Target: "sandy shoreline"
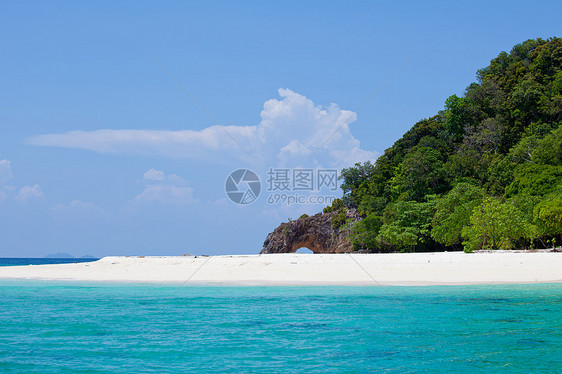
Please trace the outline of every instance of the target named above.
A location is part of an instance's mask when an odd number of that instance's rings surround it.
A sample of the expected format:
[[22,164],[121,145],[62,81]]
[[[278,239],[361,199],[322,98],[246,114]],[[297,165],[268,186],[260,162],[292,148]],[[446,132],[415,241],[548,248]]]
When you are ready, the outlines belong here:
[[0,267],[0,279],[34,279],[120,282],[192,283],[266,285],[368,285],[373,284],[402,285],[430,285],[562,282],[562,253],[510,253],[500,252],[467,254],[460,252],[388,254],[328,254],[320,255],[286,254],[198,257],[106,257],[94,262],[66,264]]

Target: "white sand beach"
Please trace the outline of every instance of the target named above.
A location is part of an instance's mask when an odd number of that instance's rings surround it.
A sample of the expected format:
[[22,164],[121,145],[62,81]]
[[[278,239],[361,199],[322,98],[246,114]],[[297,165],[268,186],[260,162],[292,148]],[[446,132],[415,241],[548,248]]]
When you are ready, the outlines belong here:
[[32,279],[123,282],[209,283],[217,284],[280,285],[288,284],[303,285],[367,285],[372,284],[417,285],[481,284],[510,283],[562,282],[562,253],[500,252],[466,254],[459,252],[393,254],[276,254],[262,255],[155,257],[106,257],[94,262],[66,264],[0,267],[0,279]]

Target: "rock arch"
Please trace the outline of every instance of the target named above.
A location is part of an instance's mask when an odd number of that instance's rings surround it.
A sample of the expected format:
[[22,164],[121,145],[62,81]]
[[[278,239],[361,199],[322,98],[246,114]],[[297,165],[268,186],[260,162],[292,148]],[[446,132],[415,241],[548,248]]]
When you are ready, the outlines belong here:
[[[271,253],[295,253],[300,247],[305,247],[309,249],[314,253],[344,253],[353,251],[353,246],[348,238],[349,232],[347,228],[343,227],[334,227],[332,224],[332,217],[340,212],[323,213],[312,216],[283,223],[267,236],[262,250],[260,253],[264,254]],[[347,219],[358,221],[359,218],[355,210],[347,210],[345,214]]]

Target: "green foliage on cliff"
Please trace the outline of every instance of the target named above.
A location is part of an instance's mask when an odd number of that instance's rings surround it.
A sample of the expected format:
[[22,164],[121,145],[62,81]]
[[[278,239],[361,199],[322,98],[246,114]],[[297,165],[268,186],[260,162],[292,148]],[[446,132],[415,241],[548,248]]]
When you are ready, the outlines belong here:
[[562,190],[559,190],[558,193],[546,196],[539,204],[537,204],[533,211],[534,218],[539,230],[538,234],[541,236],[554,236],[562,232]]
[[328,206],[323,209],[323,213],[327,213],[334,212],[345,209],[345,206],[342,200],[340,199],[334,199],[332,203],[332,205]]
[[338,211],[331,218],[331,223],[333,228],[337,230],[341,228],[344,224],[346,224],[347,219],[346,218],[346,210],[342,209]]
[[431,236],[434,240],[447,246],[458,247],[462,242],[462,229],[470,224],[470,218],[475,207],[481,203],[484,196],[482,189],[478,187],[464,182],[459,182],[451,191],[440,198],[436,205],[436,210],[432,220],[432,225]]
[[536,226],[525,220],[522,212],[509,202],[502,202],[498,199],[493,197],[486,197],[483,202],[474,209],[470,219],[470,225],[463,226],[462,234],[467,240],[463,243],[465,246],[465,251],[471,251],[479,249],[512,249],[514,245],[514,241],[522,238],[531,239],[536,236]]
[[530,40],[515,46],[510,53],[502,52],[485,68],[477,71],[477,82],[469,85],[463,97],[451,96],[445,101],[444,109],[433,117],[419,121],[374,163],[360,163],[342,171],[343,205],[356,208],[364,220],[352,228],[351,239],[355,248],[379,251],[409,251],[413,250],[507,248],[540,247],[562,238],[562,38]]
[[431,224],[431,220],[435,210],[435,200],[430,198],[428,202],[406,201],[399,201],[394,204],[390,204],[385,208],[383,218],[383,224],[380,229],[378,236],[379,241],[388,248],[395,248],[404,251],[414,251],[421,246],[423,248],[430,240]]
[[377,248],[383,244],[376,240],[382,224],[382,217],[372,213],[351,227],[351,232],[350,239],[355,250],[366,248]]

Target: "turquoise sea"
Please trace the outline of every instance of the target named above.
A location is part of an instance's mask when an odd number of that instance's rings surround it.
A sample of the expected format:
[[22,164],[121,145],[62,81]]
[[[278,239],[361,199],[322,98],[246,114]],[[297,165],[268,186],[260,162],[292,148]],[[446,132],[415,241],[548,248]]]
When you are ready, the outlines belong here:
[[152,285],[0,280],[0,373],[160,373],[183,372],[206,373],[254,373],[477,372],[545,373],[562,372],[562,284],[508,285],[492,286],[369,287],[254,287]]
[[0,267],[5,266],[17,266],[34,265],[53,264],[76,263],[91,262],[99,259],[93,258],[0,258]]

